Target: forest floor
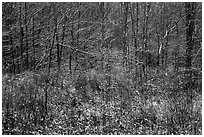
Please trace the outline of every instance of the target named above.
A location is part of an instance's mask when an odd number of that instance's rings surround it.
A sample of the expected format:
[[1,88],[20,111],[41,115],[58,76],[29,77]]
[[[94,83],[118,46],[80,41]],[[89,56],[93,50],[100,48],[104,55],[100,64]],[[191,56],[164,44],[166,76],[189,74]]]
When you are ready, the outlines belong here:
[[[182,76],[180,78],[180,83],[176,82],[178,77],[168,74],[157,74],[157,79],[155,76],[145,83],[137,83],[137,88],[134,83],[130,83],[133,81],[128,81],[126,76],[122,78],[122,76],[118,77],[111,75],[108,78],[106,74],[101,74],[91,71],[85,73],[81,73],[74,77],[67,76],[63,76],[63,81],[55,81],[53,77],[31,72],[27,72],[17,75],[3,75],[2,94],[2,134],[13,134],[18,135],[22,134],[65,135],[72,135],[101,134],[105,135],[109,134],[116,135],[148,135],[187,134],[202,134],[202,97],[200,80],[197,81],[195,86],[190,89],[190,96],[184,86],[185,80],[181,80]],[[107,81],[112,82],[110,86]],[[49,83],[52,79],[53,83]],[[46,93],[47,95],[47,103],[46,100]]]

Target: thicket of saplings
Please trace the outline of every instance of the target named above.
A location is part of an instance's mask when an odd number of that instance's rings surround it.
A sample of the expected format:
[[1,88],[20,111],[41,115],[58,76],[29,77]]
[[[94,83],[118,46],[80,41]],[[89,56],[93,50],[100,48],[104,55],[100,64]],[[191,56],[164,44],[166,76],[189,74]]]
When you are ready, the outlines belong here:
[[[56,70],[51,70],[50,77],[41,71],[36,72],[28,71],[16,75],[6,74],[3,75],[2,94],[2,126],[3,134],[91,134],[201,134],[202,126],[201,106],[202,102],[201,89],[201,74],[192,73],[196,76],[192,76],[193,82],[191,88],[186,88],[186,82],[185,71],[179,71],[176,73],[173,71],[161,70],[147,73],[147,79],[142,78],[135,73],[135,69],[125,74],[123,66],[115,67],[113,64],[111,72],[106,72],[96,69],[80,71],[70,74],[66,68],[62,68],[62,72],[59,77]],[[48,98],[46,107],[45,101],[46,91]]]

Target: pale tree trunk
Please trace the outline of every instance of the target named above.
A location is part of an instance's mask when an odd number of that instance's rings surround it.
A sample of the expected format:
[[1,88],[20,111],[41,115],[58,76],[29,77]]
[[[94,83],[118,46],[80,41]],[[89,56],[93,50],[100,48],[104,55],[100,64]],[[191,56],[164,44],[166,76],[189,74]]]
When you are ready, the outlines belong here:
[[[63,27],[62,34],[62,38],[61,42],[60,53],[59,52],[60,55],[59,62],[58,66],[60,66],[60,73],[59,71],[60,75],[61,77],[61,72],[62,74],[61,69],[61,64],[63,56],[63,47],[65,35],[66,28],[65,24],[66,26],[67,18],[65,13],[64,15]],[[63,89],[63,79],[60,77],[61,88]]]
[[28,71],[29,68],[29,53],[28,52],[29,48],[28,45],[29,47],[28,42],[28,32],[27,19],[27,5],[25,1],[24,5],[25,3],[24,7],[25,5],[25,19],[24,17],[25,21],[24,19],[25,23],[25,34],[26,48],[26,65]]
[[[137,10],[136,11],[136,36],[135,41],[136,39],[135,44],[136,44],[135,47],[135,60],[136,58],[135,62],[136,66],[135,65],[136,70],[135,74],[139,74],[137,73],[141,74],[138,69],[139,68],[140,68],[137,63],[138,61],[138,57],[137,52],[139,44],[138,37],[137,39],[139,32],[139,4],[137,1],[136,6]],[[137,80],[136,85],[138,85],[139,80],[143,79],[142,78],[140,74],[139,78],[136,78],[136,82]]]
[[16,47],[13,43],[13,41],[12,32],[10,32],[9,36],[10,40],[9,38],[9,43],[12,47],[12,67],[11,74],[12,72],[15,76],[16,71],[15,60],[16,51]]
[[[132,39],[133,45],[136,51],[137,47],[137,39],[135,29],[135,3],[132,3],[131,5],[131,9],[130,13],[131,19],[132,33]],[[131,62],[131,67],[133,70],[133,64],[134,64],[132,60]],[[135,62],[137,61],[135,60],[134,60]],[[136,60],[136,55],[135,58]]]
[[[174,50],[174,72],[177,73],[178,71],[178,65],[177,65],[179,61],[178,59],[179,51],[179,41],[177,42],[178,44]],[[176,34],[179,38],[179,27],[177,23],[176,28]]]
[[20,35],[19,39],[20,43],[20,63],[19,67],[20,65],[18,72],[24,71],[23,70],[23,66],[24,62],[23,57],[23,34],[24,36],[23,29],[21,19],[22,14],[21,3],[19,3],[19,23]]
[[[144,46],[143,44],[144,51],[147,51],[148,45],[147,46],[148,42],[148,26],[149,16],[148,18],[150,9],[150,5],[149,3],[145,3],[144,8],[144,12],[143,10],[144,14],[144,17],[143,22],[144,20],[143,33],[143,42]],[[146,58],[144,63],[143,66],[144,80],[146,84],[147,80],[147,68],[148,70],[147,66],[148,66],[147,62],[148,62],[147,58]]]
[[127,58],[128,60],[127,55],[127,48],[128,50],[127,45],[127,29],[128,25],[127,27],[128,12],[128,3],[126,2],[122,3],[121,4],[121,8],[123,12],[122,11],[123,15],[122,13],[123,17],[123,25],[122,23],[123,27],[123,54],[124,58],[123,56],[124,60],[123,58],[123,64],[125,68],[126,71],[127,67]]

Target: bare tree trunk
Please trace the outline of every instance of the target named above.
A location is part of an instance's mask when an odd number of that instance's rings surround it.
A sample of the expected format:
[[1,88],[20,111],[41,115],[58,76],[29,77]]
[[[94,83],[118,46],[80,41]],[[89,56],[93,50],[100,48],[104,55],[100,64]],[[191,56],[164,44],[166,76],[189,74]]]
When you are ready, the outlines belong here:
[[61,64],[61,60],[63,55],[63,47],[65,35],[66,30],[66,26],[67,18],[65,14],[64,17],[63,28],[62,37],[61,44],[62,44],[60,48],[60,53],[61,59],[60,57],[60,62]]
[[105,65],[104,60],[104,53],[105,55],[104,49],[104,45],[105,47],[104,42],[104,37],[105,29],[104,25],[105,27],[104,22],[104,13],[105,15],[104,10],[104,2],[101,2],[99,5],[100,11],[101,15],[100,13],[101,19],[101,50],[103,55],[102,58],[102,68],[104,71],[104,63]]
[[123,16],[124,20],[123,27],[123,49],[124,59],[123,59],[125,70],[128,68],[126,68],[127,66],[127,26],[128,28],[127,24],[128,12],[128,3],[126,2],[124,2],[122,8],[121,6],[122,10],[124,7]]
[[[145,52],[147,50],[148,36],[148,19],[149,21],[148,16],[150,10],[150,6],[149,3],[145,3],[144,8],[144,17],[143,21],[144,19],[143,34],[143,43],[144,45],[143,46]],[[147,82],[147,71],[148,67],[147,69],[148,63],[147,65],[148,59],[149,58],[146,58],[143,66],[143,71],[144,75],[145,83]]]
[[[54,22],[54,26],[55,24],[54,29],[53,36],[51,46],[49,52],[49,61],[48,68],[47,77],[49,77],[50,73],[51,66],[52,62],[52,52],[54,45],[56,35],[57,29],[57,16],[55,7],[55,3],[53,3],[53,8]],[[47,79],[45,90],[45,113],[47,116],[48,110],[47,111],[48,106],[47,108],[48,102],[48,88],[49,84],[47,83],[49,82]]]
[[[136,21],[136,39],[134,40],[136,40],[135,44],[136,42],[136,47],[135,47],[137,51],[137,47],[139,43],[137,40],[138,33],[139,31],[139,26],[138,28],[139,24],[139,3],[137,1],[136,5],[137,11],[136,10],[137,15],[135,16],[137,16]],[[137,53],[137,52],[136,51],[136,53]]]
[[50,74],[50,70],[52,62],[52,52],[54,45],[56,35],[57,29],[57,17],[55,13],[56,12],[55,9],[55,3],[53,3],[53,7],[54,21],[54,25],[55,23],[54,28],[52,40],[51,46],[49,52],[49,57],[48,70],[48,74]]
[[61,68],[61,66],[60,57],[61,59],[60,54],[60,50],[59,39],[59,35],[60,34],[56,33],[56,41],[57,45],[56,43],[57,53],[57,64],[58,74],[58,76]]
[[[135,3],[132,3],[131,8],[130,17],[131,15],[131,21],[132,25],[131,23],[132,29],[132,39],[133,45],[136,51],[137,47],[137,39],[135,29],[135,18],[134,20],[135,16]],[[132,62],[136,62],[136,57],[135,55],[135,60],[133,60],[135,61],[131,60],[131,64],[129,65],[131,65],[131,69],[133,69],[133,65],[134,63]]]
[[12,72],[15,76],[15,68],[16,70],[15,63],[15,57],[16,51],[16,47],[13,43],[12,31],[11,33],[10,31],[9,37],[9,39],[10,37],[9,42],[12,47],[12,67],[11,74]]
[[[77,7],[78,11],[77,14],[78,12],[77,19],[77,30],[74,30],[78,33],[75,34],[76,38],[75,40],[73,35],[73,43],[75,43],[75,47],[79,48],[80,49],[79,39],[80,35],[79,33],[80,31],[79,32],[80,26],[80,22],[81,18],[80,20],[81,14],[80,8],[81,4],[82,3],[77,3]],[[75,52],[76,56],[75,54],[75,62],[78,63],[78,56],[79,52],[75,51],[73,53]],[[82,50],[84,50],[84,46],[83,45]],[[77,66],[79,64],[75,65]],[[75,68],[76,70],[76,66]]]
[[25,3],[24,7],[25,5],[25,21],[24,19],[25,23],[25,34],[26,48],[26,65],[28,71],[29,68],[29,57],[28,48],[29,50],[28,45],[28,32],[27,19],[27,4],[25,1],[24,5]]
[[[74,30],[75,32],[74,28],[74,24],[72,22],[71,27],[71,31],[70,29],[72,41],[71,42],[73,47],[75,47],[75,43]],[[73,53],[76,51],[72,51],[70,54],[69,59],[69,65],[70,75],[72,75],[72,59]],[[74,16],[73,14],[72,20],[74,20]],[[72,8],[74,9],[73,6]],[[77,52],[76,55],[77,57]],[[75,62],[77,63],[77,61]],[[77,59],[77,58],[76,57],[76,59]],[[77,65],[78,64],[76,64],[76,65]]]
[[78,29],[79,31],[80,25],[80,21],[81,13],[80,8],[81,4],[79,2],[77,6],[78,6],[78,17],[77,28],[78,34],[77,32],[76,44],[78,48],[79,46],[79,39],[80,35]]
[[[166,30],[167,30],[165,35],[166,37],[165,38],[166,40],[164,50],[164,68],[167,68],[168,66],[168,53],[169,41],[169,37],[168,37],[170,30],[169,26],[171,25],[172,21],[172,19],[170,19],[167,17],[165,17]],[[164,8],[167,9],[168,9],[168,7],[166,4]]]
[[[149,27],[148,29],[149,21],[149,17],[150,5],[151,7],[150,3],[147,3],[146,6],[146,13],[145,17],[146,15],[145,27],[146,25],[145,30],[145,51],[148,50],[148,46],[149,36],[148,31]],[[146,78],[145,78],[147,82],[147,77],[148,65],[150,64],[146,63],[149,61],[147,59],[145,64],[146,66],[145,65],[146,71],[145,69],[146,73]]]
[[189,69],[192,65],[192,56],[193,44],[194,40],[193,42],[193,36],[195,25],[195,20],[194,22],[195,14],[195,3],[191,2],[193,3],[189,2],[191,3],[185,3],[186,15],[186,28],[187,26],[186,33],[186,40],[187,44],[186,57],[187,55],[186,64],[186,68]]
[[157,55],[158,60],[157,58],[157,64],[159,68],[160,64],[160,54],[161,56],[160,52],[161,48],[160,50],[161,46],[161,41],[160,43],[161,39],[160,41],[160,35],[159,34],[157,25],[156,24],[156,28],[157,40],[158,38],[157,42],[158,46]]
[[36,53],[35,49],[36,51],[35,46],[35,21],[34,16],[33,14],[32,21],[32,39],[33,53],[33,65],[32,63],[34,71],[35,69],[36,56],[35,53],[36,55],[35,51]]
[[[177,66],[178,62],[179,48],[179,41],[178,44],[174,50],[174,70],[176,74],[178,71],[178,64]],[[178,23],[176,26],[176,34],[179,38],[179,32]]]
[[[106,49],[104,43],[104,39],[105,27],[104,22],[105,24],[105,4],[104,2],[100,2],[99,5],[100,12],[101,22],[101,44],[102,60],[102,69],[104,70],[104,74],[106,72],[105,65],[105,54],[107,54]],[[103,114],[104,112],[103,116],[102,117],[102,121],[101,121],[103,126],[107,125],[106,124],[106,119],[105,114],[104,110],[105,112],[105,104],[103,108],[102,109]],[[106,99],[106,92],[104,92],[108,89],[104,89],[106,90],[102,90],[101,92],[104,103]]]
[[[161,50],[160,54],[161,62],[161,67],[163,67],[164,63],[164,43],[162,40],[161,43],[160,52]],[[163,30],[161,34],[162,34],[163,37],[165,34],[165,28],[164,17],[161,17],[161,26],[162,30]],[[162,3],[161,7],[162,9],[162,13],[165,14],[163,13],[165,8],[165,3]]]
[[[62,38],[61,43],[62,44],[60,48],[60,55],[59,64],[58,64],[60,67],[61,68],[61,64],[63,55],[63,47],[65,35],[66,27],[67,18],[65,13],[64,17],[63,26]],[[63,88],[63,80],[64,79],[60,78],[61,82],[60,81],[61,85],[62,90]],[[60,70],[59,74],[60,73],[61,76],[61,69]]]
[[[193,35],[195,27],[195,4],[197,3],[191,2],[187,2],[186,4],[185,2],[186,18],[186,41],[187,45],[186,54],[186,70],[187,68],[186,81],[187,79],[186,89],[188,101],[191,106],[191,116],[193,113],[193,105],[192,101],[193,97],[193,93],[191,92],[194,90],[191,90],[193,82],[192,81],[192,71],[190,71],[190,69],[192,66],[192,55],[194,40]],[[193,127],[191,128],[192,132],[194,128],[194,124]]]
[[20,43],[20,60],[21,58],[20,65],[19,72],[23,71],[23,63],[24,65],[23,56],[23,34],[24,36],[23,29],[21,19],[22,12],[21,9],[21,3],[19,3],[19,23],[20,35],[19,39]]
[[[139,44],[138,38],[136,37],[138,37],[139,29],[139,4],[137,1],[136,5],[137,9],[136,14],[136,36],[135,41],[136,39],[135,53],[136,62],[138,61],[138,57],[137,52]],[[137,68],[138,68],[138,64],[136,63],[136,74],[139,73],[140,73]],[[136,85],[138,85],[138,80],[140,80],[143,78],[141,77],[139,77],[139,79],[137,77],[136,81],[137,81]]]

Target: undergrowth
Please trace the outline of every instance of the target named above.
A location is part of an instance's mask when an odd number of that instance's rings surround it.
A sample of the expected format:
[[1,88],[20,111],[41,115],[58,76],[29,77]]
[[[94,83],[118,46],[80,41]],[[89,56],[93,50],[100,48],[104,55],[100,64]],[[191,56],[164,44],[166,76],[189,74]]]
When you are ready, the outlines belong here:
[[[128,80],[126,76],[122,73],[113,75],[95,70],[85,71],[74,76],[74,78],[69,75],[65,75],[57,80],[56,75],[48,76],[43,73],[31,72],[28,71],[18,75],[11,75],[7,74],[3,75],[2,94],[2,130],[3,134],[44,134],[48,135],[61,134],[69,135],[104,134],[104,135],[111,134],[117,135],[126,134],[133,134],[137,135],[148,134],[152,135],[157,134],[163,135],[170,134],[202,134],[202,110],[201,79],[197,79],[196,83],[196,87],[193,87],[187,92],[185,88],[185,80],[182,74],[174,75],[170,72],[164,73],[155,73],[151,75],[147,81],[139,86],[135,86],[136,83],[132,80]],[[45,110],[45,90],[48,90],[48,97],[47,114]]]

